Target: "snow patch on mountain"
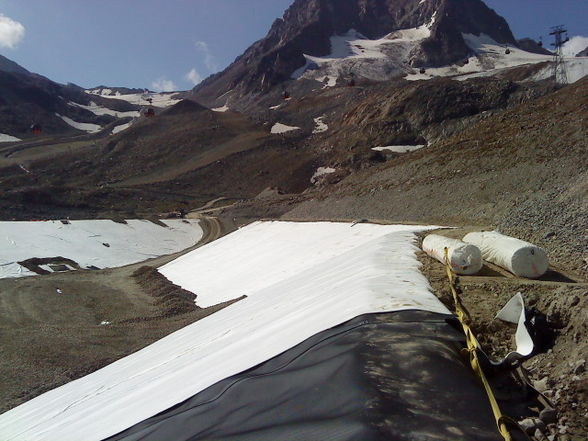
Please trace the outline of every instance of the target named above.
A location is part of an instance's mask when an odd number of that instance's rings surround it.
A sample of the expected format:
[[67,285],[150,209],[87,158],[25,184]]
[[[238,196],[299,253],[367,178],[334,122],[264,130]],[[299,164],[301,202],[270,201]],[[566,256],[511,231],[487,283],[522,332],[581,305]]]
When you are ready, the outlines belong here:
[[96,133],[100,131],[102,127],[98,125],[90,123],[83,123],[77,122],[65,116],[59,115],[61,114],[56,113],[56,115],[69,125],[74,128],[89,133]]
[[[175,97],[179,94],[175,92],[169,93],[155,93],[143,94],[139,93],[135,94],[121,94],[117,91],[115,95],[106,94],[106,91],[113,92],[108,89],[97,89],[95,90],[86,90],[85,92],[91,95],[98,95],[103,97],[103,98],[123,100],[135,105],[151,105],[154,107],[165,108],[176,104],[182,100]],[[147,101],[147,97],[152,100],[151,104]]]
[[215,112],[219,112],[222,113],[226,112],[230,109],[226,103],[225,105],[221,107],[211,109]]
[[7,142],[16,142],[21,141],[21,139],[10,135],[0,133],[0,143]]
[[300,127],[289,126],[281,123],[277,123],[272,126],[271,131],[272,134],[279,134],[297,130],[300,130]]
[[131,126],[132,123],[130,122],[128,123],[116,126],[112,131],[111,134],[114,135],[123,131],[127,129]]
[[310,180],[311,184],[315,184],[318,182],[319,178],[326,175],[331,174],[336,172],[336,169],[331,167],[319,167],[313,175]]
[[425,73],[415,73],[407,75],[405,79],[412,80],[424,80],[436,77],[454,77],[458,80],[464,80],[476,77],[489,76],[494,75],[500,71],[524,65],[540,63],[552,60],[552,56],[528,52],[513,46],[507,46],[497,42],[487,35],[481,33],[479,36],[471,34],[462,34],[465,42],[472,50],[474,54],[468,60],[458,64],[437,68],[427,68]]
[[93,113],[98,116],[108,115],[113,116],[119,118],[123,118],[128,117],[137,118],[141,115],[139,111],[133,111],[121,112],[117,111],[98,105],[91,100],[90,105],[84,105],[73,102],[69,102],[68,105],[81,108],[89,111]]
[[393,32],[380,39],[370,40],[355,29],[350,29],[346,34],[331,36],[331,53],[323,58],[304,54],[307,63],[292,74],[292,79],[313,79],[320,82],[324,82],[328,79],[327,87],[335,87],[338,77],[346,77],[352,74],[378,81],[386,80],[409,71],[408,62],[409,54],[424,40],[431,36],[431,29],[436,20],[436,11],[428,23],[415,28],[404,29]]
[[[564,57],[564,61],[567,75],[568,83],[573,83],[578,81],[588,75],[588,57]],[[530,80],[539,81],[553,77],[553,66],[551,63],[531,77]]]
[[322,116],[314,119],[315,127],[312,133],[315,134],[322,133],[328,130],[328,125],[324,123],[324,116]]
[[396,146],[387,146],[373,147],[372,150],[382,152],[405,153],[415,151],[425,147],[425,145],[398,145]]

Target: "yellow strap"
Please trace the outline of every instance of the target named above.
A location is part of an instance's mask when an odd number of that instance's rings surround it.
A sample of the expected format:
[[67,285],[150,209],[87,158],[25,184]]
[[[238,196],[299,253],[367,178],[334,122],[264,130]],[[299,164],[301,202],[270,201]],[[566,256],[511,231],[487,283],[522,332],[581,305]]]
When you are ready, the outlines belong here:
[[447,275],[449,279],[450,286],[454,301],[456,314],[463,328],[466,337],[467,347],[466,351],[468,352],[470,363],[472,368],[483,384],[489,399],[498,429],[505,441],[512,441],[512,438],[505,423],[506,418],[502,413],[489,383],[481,367],[478,356],[477,350],[479,346],[477,339],[469,326],[466,322],[467,313],[462,305],[456,290],[454,274],[453,274],[448,255],[448,248],[445,248],[445,260]]

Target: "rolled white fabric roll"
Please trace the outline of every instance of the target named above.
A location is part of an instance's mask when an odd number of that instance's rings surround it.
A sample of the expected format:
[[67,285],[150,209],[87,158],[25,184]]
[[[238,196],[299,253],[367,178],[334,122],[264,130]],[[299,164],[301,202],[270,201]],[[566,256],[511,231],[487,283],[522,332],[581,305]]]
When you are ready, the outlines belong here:
[[495,232],[474,232],[466,235],[463,240],[468,243],[476,246],[481,250],[483,259],[488,261],[508,270],[517,276],[528,278],[538,278],[545,274],[549,267],[549,260],[546,252],[542,248],[527,242]]
[[432,234],[425,238],[422,245],[422,249],[430,256],[445,264],[445,248],[448,248],[448,252],[449,262],[454,272],[458,274],[467,275],[477,274],[481,269],[483,265],[482,256],[480,250],[476,246],[468,244],[456,239],[448,238],[440,235]]

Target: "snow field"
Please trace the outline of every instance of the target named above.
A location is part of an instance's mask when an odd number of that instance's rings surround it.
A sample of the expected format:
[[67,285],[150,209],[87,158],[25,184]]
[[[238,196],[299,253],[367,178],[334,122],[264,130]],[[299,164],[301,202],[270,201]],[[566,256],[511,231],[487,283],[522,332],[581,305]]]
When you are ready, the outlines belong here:
[[121,132],[129,128],[132,124],[131,122],[124,124],[114,127],[111,133],[113,135]]
[[96,133],[100,131],[102,127],[98,125],[89,123],[83,123],[77,122],[65,116],[56,113],[56,115],[69,125],[74,128],[89,133]]
[[93,113],[98,116],[107,115],[113,116],[118,118],[122,118],[129,117],[136,118],[140,117],[140,111],[133,111],[121,112],[97,105],[96,103],[92,102],[88,106],[72,102],[67,103],[72,106],[81,108],[89,111]]
[[398,153],[406,153],[418,150],[425,147],[425,145],[402,145],[398,146],[389,146],[373,147],[372,150],[381,152],[384,151],[388,151]]
[[0,143],[7,142],[14,142],[21,141],[21,139],[10,135],[0,133]]
[[315,134],[322,133],[328,130],[329,128],[327,124],[323,121],[325,117],[326,116],[321,116],[323,117],[314,118],[315,127],[312,133]]
[[[104,89],[101,94],[99,89],[94,90],[86,90],[85,92],[91,95],[97,95],[111,99],[119,99],[137,105],[147,105],[148,103],[145,98],[145,94],[127,94],[125,95],[118,93],[114,95],[109,95],[113,92],[109,89]],[[172,98],[178,94],[177,92],[171,92],[169,93],[149,93],[148,95],[152,100],[152,106],[154,107],[163,108],[171,106],[178,103],[181,99]]]
[[319,167],[313,175],[310,180],[311,183],[314,184],[317,182],[319,177],[329,174],[335,173],[336,169],[335,168],[327,167]]
[[226,112],[230,109],[226,103],[224,106],[217,108],[210,109],[213,110],[211,111],[223,113]]
[[301,130],[300,129],[299,127],[289,126],[281,123],[277,123],[272,126],[271,131],[272,134],[279,134],[297,130]]

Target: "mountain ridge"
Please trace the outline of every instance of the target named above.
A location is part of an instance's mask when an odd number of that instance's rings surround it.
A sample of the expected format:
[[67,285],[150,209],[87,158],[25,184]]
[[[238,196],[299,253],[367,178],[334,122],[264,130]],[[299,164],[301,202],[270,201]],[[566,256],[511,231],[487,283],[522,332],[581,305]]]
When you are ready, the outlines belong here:
[[328,55],[331,49],[330,38],[354,29],[369,39],[381,38],[392,32],[430,24],[430,34],[410,55],[410,65],[415,67],[440,66],[462,60],[473,52],[464,40],[462,34],[486,34],[499,43],[516,46],[516,42],[506,20],[479,0],[345,0],[337,2],[333,0],[296,0],[286,11],[283,17],[274,21],[266,37],[254,43],[226,69],[208,78],[192,90],[193,97],[205,104],[217,103],[217,98],[236,88],[240,94],[262,93],[289,79],[295,70],[305,66],[305,55],[318,56]]

